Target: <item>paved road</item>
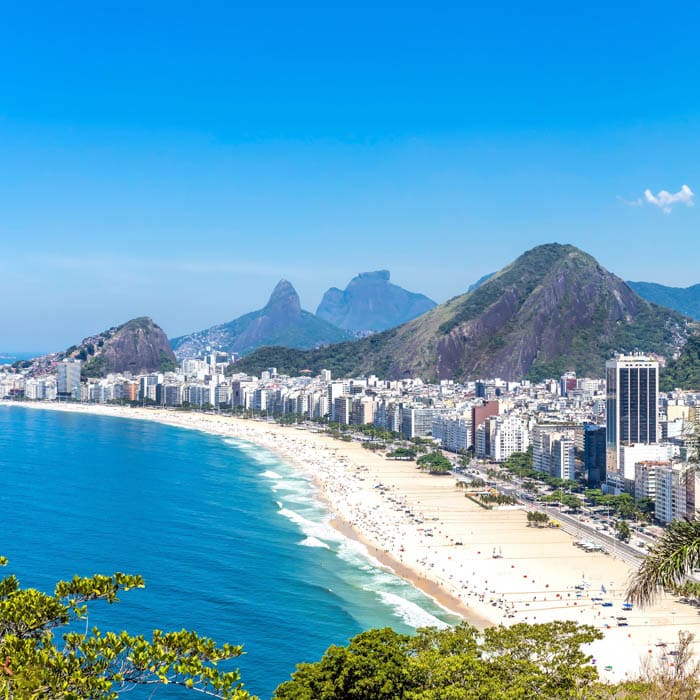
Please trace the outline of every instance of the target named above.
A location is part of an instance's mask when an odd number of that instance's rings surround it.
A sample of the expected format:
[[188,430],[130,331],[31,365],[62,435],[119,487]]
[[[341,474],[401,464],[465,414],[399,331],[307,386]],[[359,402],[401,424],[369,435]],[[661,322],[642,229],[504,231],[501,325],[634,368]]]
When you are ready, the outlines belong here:
[[[547,513],[552,518],[560,522],[563,530],[577,538],[590,540],[603,546],[607,553],[623,561],[636,569],[643,559],[645,555],[628,544],[618,540],[615,536],[595,530],[593,526],[581,522],[577,519],[552,507],[545,508],[533,505],[518,499],[525,509],[533,512],[538,511]],[[495,488],[502,494],[516,497],[522,489],[509,484],[496,483]],[[459,480],[469,480],[462,475],[457,473],[453,475]],[[479,470],[482,479],[487,480],[486,473]]]

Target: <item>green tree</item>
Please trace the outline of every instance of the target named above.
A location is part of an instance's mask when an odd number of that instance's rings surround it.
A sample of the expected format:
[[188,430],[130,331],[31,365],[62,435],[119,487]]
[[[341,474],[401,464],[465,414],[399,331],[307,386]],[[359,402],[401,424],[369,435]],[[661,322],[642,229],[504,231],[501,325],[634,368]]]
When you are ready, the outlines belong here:
[[662,589],[672,590],[682,585],[691,572],[700,567],[700,520],[696,518],[692,520],[672,522],[650,550],[637,571],[632,577],[627,593],[628,599],[641,605],[647,605],[654,601]]
[[[118,697],[118,692],[142,685],[175,684],[210,696],[238,700],[246,700],[252,697],[243,688],[237,671],[219,671],[217,664],[239,657],[243,647],[225,644],[218,647],[215,642],[190,631],[170,632],[154,631],[150,642],[142,636],[111,632],[103,633],[97,628],[76,633],[76,621],[87,620],[87,603],[99,600],[112,604],[118,601],[117,592],[145,586],[140,576],[117,573],[111,576],[75,577],[70,581],[59,581],[52,596],[31,588],[22,589],[14,574],[0,580],[0,697],[10,700],[33,699],[66,699],[89,698],[97,700],[111,700]],[[54,632],[61,627],[66,630],[59,640]],[[5,558],[0,557],[0,566],[7,563]]]
[[407,670],[408,662],[407,654],[409,637],[397,633],[389,628],[384,628],[363,632],[352,639],[347,647],[331,646],[319,662],[299,664],[291,680],[280,685],[275,692],[274,699],[279,700],[393,700],[404,697],[409,681]]
[[620,540],[625,542],[629,542],[631,536],[631,532],[629,524],[626,520],[618,520],[616,526],[617,536]]
[[432,474],[448,474],[452,469],[452,465],[449,459],[447,459],[440,451],[433,451],[418,458],[417,463],[418,466],[421,470],[428,471]]
[[347,647],[330,647],[320,662],[299,665],[291,680],[279,686],[274,696],[275,700],[517,700],[525,698],[567,699],[577,697],[593,698],[598,685],[596,669],[580,647],[603,637],[599,630],[567,621],[536,625],[518,624],[511,627],[494,627],[481,632],[466,623],[442,630],[431,628],[419,629],[413,638],[398,634],[388,629],[365,632],[354,638]]

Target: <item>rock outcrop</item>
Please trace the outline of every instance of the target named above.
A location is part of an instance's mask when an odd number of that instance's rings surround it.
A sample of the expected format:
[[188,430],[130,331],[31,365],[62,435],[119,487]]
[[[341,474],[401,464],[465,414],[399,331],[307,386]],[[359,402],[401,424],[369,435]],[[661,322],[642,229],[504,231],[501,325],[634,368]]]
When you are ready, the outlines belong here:
[[362,273],[353,278],[344,290],[333,287],[326,291],[316,312],[317,316],[341,328],[360,334],[385,330],[400,325],[417,317],[435,307],[436,303],[424,295],[408,291],[390,282],[390,273],[386,270]]
[[276,286],[264,308],[244,315],[227,323],[173,339],[171,343],[178,358],[197,357],[209,348],[244,355],[262,346],[272,345],[304,349],[330,343],[336,343],[351,337],[348,333],[302,309],[298,295],[291,283],[282,279]]

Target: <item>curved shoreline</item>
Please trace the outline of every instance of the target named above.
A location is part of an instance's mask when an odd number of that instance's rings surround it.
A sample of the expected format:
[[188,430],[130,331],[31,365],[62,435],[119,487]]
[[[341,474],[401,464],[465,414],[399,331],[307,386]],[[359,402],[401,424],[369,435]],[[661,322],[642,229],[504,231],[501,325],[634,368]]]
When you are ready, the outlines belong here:
[[[660,640],[672,645],[681,629],[700,633],[700,621],[696,610],[665,597],[655,608],[624,613],[629,622],[624,628],[617,625],[629,570],[626,564],[601,553],[588,554],[571,545],[574,538],[555,528],[527,528],[523,510],[484,510],[465,498],[450,479],[418,473],[413,463],[390,461],[361,448],[360,444],[341,442],[314,431],[260,421],[159,409],[145,409],[98,405],[0,402],[0,404],[146,420],[242,440],[270,450],[313,480],[319,496],[333,516],[332,524],[344,535],[362,543],[372,557],[448,609],[478,627],[519,622],[546,622],[560,618],[596,626],[606,636],[590,647],[603,680],[616,680],[637,675],[641,662]],[[615,608],[601,608],[593,599],[601,590]]]
[[[95,404],[54,403],[35,401],[19,402],[0,400],[0,406],[17,407],[120,418],[128,420],[146,420],[174,427],[201,432],[219,437],[233,438],[270,451],[292,468],[309,476],[316,500],[327,510],[330,516],[329,524],[342,535],[362,545],[370,558],[419,590],[448,612],[462,618],[481,629],[493,623],[479,615],[455,596],[438,584],[403,564],[388,552],[383,550],[343,519],[329,500],[315,477],[297,458],[276,447],[257,442],[248,435],[244,436],[211,426],[194,425],[172,418],[176,416],[203,415],[219,420],[238,421],[248,425],[252,421],[245,419],[233,419],[209,414],[183,413],[161,409],[132,409],[124,407]],[[271,424],[261,421],[254,422],[266,427]],[[131,410],[137,410],[139,414],[132,414]]]

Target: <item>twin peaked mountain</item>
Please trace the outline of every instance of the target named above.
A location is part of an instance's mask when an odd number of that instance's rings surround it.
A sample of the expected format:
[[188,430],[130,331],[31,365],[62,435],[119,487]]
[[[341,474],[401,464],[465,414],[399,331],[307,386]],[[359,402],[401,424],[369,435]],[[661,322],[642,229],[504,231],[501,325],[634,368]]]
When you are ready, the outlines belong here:
[[315,314],[302,310],[298,294],[288,281],[283,280],[278,283],[265,307],[229,322],[170,340],[178,358],[193,357],[209,348],[245,355],[262,346],[281,346],[290,348],[305,349],[339,342],[372,332],[394,327],[419,315],[436,306],[435,302],[420,294],[415,294],[390,283],[389,271],[361,273],[352,280],[344,291],[332,287],[326,292]]
[[447,378],[466,379],[497,376],[506,379],[555,377],[569,368],[590,376],[601,376],[605,360],[615,352],[630,352],[637,349],[670,357],[680,349],[694,329],[691,319],[677,312],[646,301],[620,279],[600,266],[593,257],[572,246],[557,244],[542,245],[527,252],[474,289],[432,309],[417,318],[392,329],[357,340],[305,351],[276,347],[261,348],[242,360],[236,368],[253,374],[273,365],[286,374],[297,374],[302,370],[331,369],[337,377],[373,373],[387,378],[418,377],[430,380]]

